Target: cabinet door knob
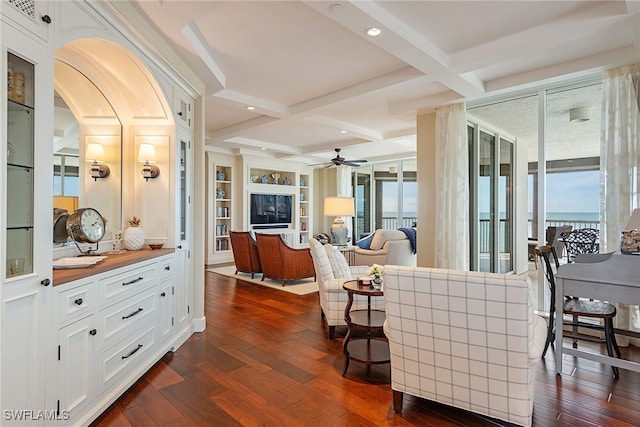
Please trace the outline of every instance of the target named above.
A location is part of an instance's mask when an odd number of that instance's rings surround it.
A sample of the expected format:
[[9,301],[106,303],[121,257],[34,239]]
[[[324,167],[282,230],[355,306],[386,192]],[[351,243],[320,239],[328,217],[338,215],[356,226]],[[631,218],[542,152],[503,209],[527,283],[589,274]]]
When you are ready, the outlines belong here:
[[178,111],[178,116],[182,117],[183,113],[180,111],[179,113]]
[[97,330],[95,329],[93,329],[89,331],[89,334],[93,336],[95,336],[97,334]]
[[83,299],[81,298],[76,299],[74,302],[76,305],[82,305],[83,303]]
[[52,23],[51,22],[51,20],[50,16],[45,14],[41,18],[42,21],[48,24]]
[[167,296],[166,295],[165,291],[164,293],[163,291],[160,295],[163,297]]
[[171,269],[170,266],[165,266],[165,268],[164,269],[168,271]]
[[177,247],[178,249],[182,249],[182,245],[178,245]]
[[45,286],[49,286],[51,282],[50,283],[50,279],[47,278],[40,281],[41,285]]

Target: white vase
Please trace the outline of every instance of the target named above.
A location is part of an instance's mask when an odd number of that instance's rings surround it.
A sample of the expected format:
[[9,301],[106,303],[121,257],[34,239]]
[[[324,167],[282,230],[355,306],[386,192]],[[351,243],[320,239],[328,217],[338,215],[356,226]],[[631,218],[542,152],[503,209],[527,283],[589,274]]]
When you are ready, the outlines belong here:
[[145,238],[143,229],[138,226],[129,226],[124,232],[124,244],[126,249],[131,251],[140,249],[143,247]]

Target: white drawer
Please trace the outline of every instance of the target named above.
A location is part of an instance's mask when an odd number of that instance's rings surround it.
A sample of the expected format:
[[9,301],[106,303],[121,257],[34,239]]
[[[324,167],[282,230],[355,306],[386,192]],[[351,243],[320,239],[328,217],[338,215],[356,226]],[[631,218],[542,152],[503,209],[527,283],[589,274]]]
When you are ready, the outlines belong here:
[[101,306],[117,302],[128,296],[132,295],[150,287],[155,284],[155,273],[156,263],[145,266],[103,279],[100,284],[101,296]]
[[119,379],[136,368],[140,363],[144,362],[148,352],[153,350],[155,341],[155,328],[151,327],[150,328],[139,331],[130,337],[100,353],[98,357],[98,397],[116,383]]
[[90,283],[60,292],[58,299],[58,319],[59,325],[69,320],[80,317],[86,313],[90,313],[96,305],[94,290],[95,286],[94,282]]
[[107,347],[146,325],[152,324],[155,320],[156,306],[157,298],[153,289],[136,295],[101,311],[101,313],[98,332],[103,331],[99,335],[101,339],[99,348],[103,348]]
[[169,276],[173,276],[175,274],[174,257],[171,257],[171,258],[163,260],[159,263],[159,268],[160,274],[162,278]]

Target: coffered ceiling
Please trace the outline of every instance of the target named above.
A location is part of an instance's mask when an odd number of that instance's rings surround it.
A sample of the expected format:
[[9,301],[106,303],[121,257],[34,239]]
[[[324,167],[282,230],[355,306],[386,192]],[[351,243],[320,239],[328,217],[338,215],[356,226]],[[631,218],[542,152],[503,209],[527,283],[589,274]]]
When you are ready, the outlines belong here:
[[[325,161],[334,156],[333,148],[341,146],[343,157],[374,161],[415,155],[416,116],[448,103],[474,100],[519,89],[586,76],[613,67],[640,61],[640,1],[264,1],[209,1],[145,0],[130,2],[128,11],[118,2],[109,2],[125,16],[133,11],[145,17],[206,84],[206,144],[231,152],[259,152],[270,156],[312,163]],[[382,34],[373,38],[364,33],[369,28],[378,27]],[[525,131],[514,126],[507,129],[513,136]]]

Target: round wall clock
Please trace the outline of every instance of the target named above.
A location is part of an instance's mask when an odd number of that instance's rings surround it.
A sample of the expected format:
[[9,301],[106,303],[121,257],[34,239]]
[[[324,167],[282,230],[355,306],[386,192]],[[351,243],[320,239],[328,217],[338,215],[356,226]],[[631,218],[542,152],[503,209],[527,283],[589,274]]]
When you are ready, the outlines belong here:
[[105,231],[105,221],[98,211],[92,208],[82,208],[77,210],[67,218],[67,231],[70,237],[77,243],[96,243],[96,251],[98,247],[97,243],[104,237]]

